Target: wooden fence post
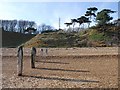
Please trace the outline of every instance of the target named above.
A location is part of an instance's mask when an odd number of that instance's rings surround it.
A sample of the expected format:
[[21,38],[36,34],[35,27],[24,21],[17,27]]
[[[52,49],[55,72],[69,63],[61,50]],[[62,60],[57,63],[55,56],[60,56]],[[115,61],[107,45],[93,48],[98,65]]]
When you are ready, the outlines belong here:
[[22,75],[23,65],[23,46],[20,46],[18,49],[18,54],[17,55],[18,59],[17,68],[17,72],[18,76],[21,76]]
[[36,48],[34,47],[32,47],[31,56],[31,68],[35,68],[35,62],[36,52]]

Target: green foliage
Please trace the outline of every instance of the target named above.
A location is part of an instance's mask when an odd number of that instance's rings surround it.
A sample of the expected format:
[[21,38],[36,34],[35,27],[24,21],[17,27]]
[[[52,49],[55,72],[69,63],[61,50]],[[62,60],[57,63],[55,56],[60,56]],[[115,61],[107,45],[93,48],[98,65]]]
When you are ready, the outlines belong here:
[[104,41],[104,42],[109,40],[109,36],[104,35],[103,31],[102,33],[101,33],[94,29],[89,32],[89,37],[88,37],[90,41]]
[[82,16],[76,20],[80,21],[79,22],[85,23],[89,21],[89,18],[85,17],[86,16]]
[[109,9],[103,9],[103,10],[97,13],[96,19],[99,25],[104,25],[108,23],[109,21],[113,19],[113,17],[110,17],[110,13],[114,13],[116,12]]
[[98,9],[95,7],[91,7],[87,9],[92,12],[96,12]]
[[105,34],[101,33],[94,33],[88,37],[90,38],[88,39],[95,41],[103,41],[105,38],[105,36],[102,36]]
[[95,7],[91,7],[87,9],[85,16],[91,16],[89,17],[93,16],[96,17],[95,13],[98,9]]

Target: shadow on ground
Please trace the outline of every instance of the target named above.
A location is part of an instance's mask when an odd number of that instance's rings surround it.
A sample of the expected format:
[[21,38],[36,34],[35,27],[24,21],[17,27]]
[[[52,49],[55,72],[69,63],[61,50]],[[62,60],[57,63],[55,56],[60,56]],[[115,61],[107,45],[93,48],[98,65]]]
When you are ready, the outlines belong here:
[[35,67],[35,69],[48,70],[52,70],[59,71],[63,71],[76,72],[89,72],[91,71],[83,70],[70,70],[64,69],[52,68],[43,68]]
[[68,63],[61,62],[57,62],[45,61],[37,61],[39,60],[35,61],[36,62],[48,63],[52,63],[61,64],[70,64]]
[[22,75],[22,77],[29,77],[42,79],[55,80],[70,81],[71,82],[88,82],[95,83],[99,83],[99,81],[91,80],[84,80],[72,79],[63,78],[53,77],[49,77],[37,76],[32,76],[26,75]]

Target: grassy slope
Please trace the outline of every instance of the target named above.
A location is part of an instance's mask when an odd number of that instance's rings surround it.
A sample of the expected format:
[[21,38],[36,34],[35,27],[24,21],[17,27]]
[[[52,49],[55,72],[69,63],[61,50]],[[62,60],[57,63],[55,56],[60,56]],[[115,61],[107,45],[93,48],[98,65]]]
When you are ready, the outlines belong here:
[[31,46],[40,47],[69,47],[74,46],[75,40],[78,38],[80,38],[74,35],[75,34],[71,34],[56,32],[52,32],[50,33],[38,34],[38,35],[27,42],[25,43],[25,47],[33,47]]
[[22,34],[14,32],[10,32],[2,31],[2,47],[16,47],[22,44],[23,43],[24,43],[34,37],[36,35],[30,35]]
[[[80,33],[72,33],[58,32],[50,32],[52,33],[48,33],[40,34],[30,40],[24,44],[26,48],[27,47],[33,47],[31,46],[40,47],[81,47],[84,42],[85,41],[87,36],[84,34],[80,35]],[[82,42],[80,42],[81,40]]]
[[[66,33],[63,31],[53,32],[40,34],[33,38],[27,42],[25,43],[25,47],[33,47],[31,46],[39,47],[91,47],[89,46],[93,47],[96,46],[94,47],[99,46],[97,47],[105,46],[111,46],[110,42],[112,41],[112,38],[114,34],[117,35],[114,33],[119,32],[116,30],[119,30],[115,27],[106,27],[107,31],[106,29],[107,33],[104,34],[104,33],[100,31],[104,28],[97,28],[85,30],[81,30],[80,32],[76,33]],[[115,43],[117,42],[115,39],[114,41],[116,41]],[[110,44],[107,44],[108,43]]]

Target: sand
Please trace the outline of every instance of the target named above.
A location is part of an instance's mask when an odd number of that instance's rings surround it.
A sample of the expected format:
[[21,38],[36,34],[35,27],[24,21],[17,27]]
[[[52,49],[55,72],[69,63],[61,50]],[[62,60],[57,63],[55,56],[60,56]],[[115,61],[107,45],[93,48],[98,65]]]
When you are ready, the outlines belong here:
[[63,48],[59,49],[52,48],[48,49],[48,56],[44,57],[41,57],[39,48],[37,48],[37,55],[35,65],[35,69],[32,69],[30,65],[30,49],[24,49],[24,60],[23,75],[21,76],[17,76],[17,56],[16,58],[17,53],[17,49],[12,49],[4,48],[2,52],[2,87],[5,88],[118,88],[118,52],[116,47],[112,48],[108,47],[110,48],[72,48],[67,49]]

